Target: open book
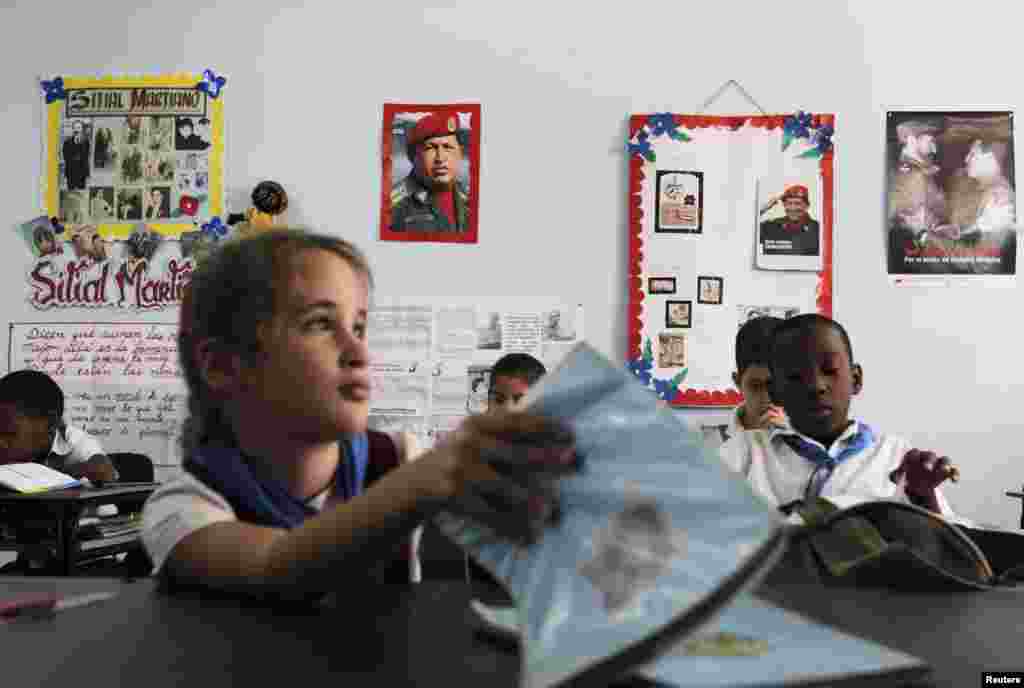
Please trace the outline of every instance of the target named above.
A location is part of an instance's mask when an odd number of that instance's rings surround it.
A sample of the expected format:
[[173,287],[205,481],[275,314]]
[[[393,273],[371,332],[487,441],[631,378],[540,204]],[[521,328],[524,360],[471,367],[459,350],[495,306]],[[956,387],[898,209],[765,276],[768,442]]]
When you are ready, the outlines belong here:
[[[733,636],[702,636],[717,615],[728,614],[740,598],[766,616],[783,616],[782,612],[738,596],[775,562],[786,542],[780,517],[706,450],[701,436],[687,429],[672,411],[658,407],[652,394],[622,367],[614,365],[583,343],[530,392],[530,411],[562,420],[573,427],[582,461],[582,471],[560,481],[562,519],[531,546],[519,546],[464,518],[442,513],[437,519],[438,527],[502,582],[516,603],[516,627],[521,630],[522,686],[540,688],[573,681],[573,685],[605,685],[618,676],[652,668],[659,681],[674,685],[692,685],[685,675],[696,666],[689,660],[676,664],[687,639],[695,640],[706,656],[708,647],[779,646],[748,624]],[[873,658],[851,664],[868,674],[896,666],[920,670],[923,664],[902,655],[879,651]],[[722,663],[716,683],[740,682],[750,675],[750,663]]]
[[795,508],[807,526],[794,532],[795,547],[809,547],[826,575],[856,582],[918,589],[925,585],[963,587],[980,589],[1024,583],[1024,536],[1010,531],[975,528],[955,524],[930,511],[907,503],[883,500],[862,502],[843,508],[828,500],[819,497],[799,504]]
[[82,483],[77,479],[39,463],[14,463],[0,465],[0,487],[23,493],[33,493],[80,486]]

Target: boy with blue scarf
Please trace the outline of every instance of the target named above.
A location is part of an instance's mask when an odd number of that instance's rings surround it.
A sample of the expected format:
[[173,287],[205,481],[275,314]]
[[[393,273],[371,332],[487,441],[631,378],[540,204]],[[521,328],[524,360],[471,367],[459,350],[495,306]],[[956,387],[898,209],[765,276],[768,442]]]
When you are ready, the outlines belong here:
[[783,406],[791,425],[739,434],[723,445],[719,453],[727,466],[746,477],[756,492],[780,508],[807,497],[823,496],[845,507],[861,501],[889,499],[913,503],[949,518],[955,516],[938,485],[951,476],[955,480],[958,474],[948,458],[910,447],[909,443],[849,417],[850,398],[863,388],[863,368],[854,362],[849,336],[839,323],[817,314],[801,314],[779,324],[773,336],[772,359],[772,397]]

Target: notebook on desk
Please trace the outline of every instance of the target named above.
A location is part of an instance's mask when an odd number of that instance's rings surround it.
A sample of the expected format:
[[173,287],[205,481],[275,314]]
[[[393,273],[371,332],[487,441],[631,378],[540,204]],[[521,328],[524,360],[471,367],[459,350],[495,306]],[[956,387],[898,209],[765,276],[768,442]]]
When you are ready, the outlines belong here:
[[13,463],[0,466],[0,488],[25,494],[29,494],[82,486],[82,482],[71,476],[38,463]]

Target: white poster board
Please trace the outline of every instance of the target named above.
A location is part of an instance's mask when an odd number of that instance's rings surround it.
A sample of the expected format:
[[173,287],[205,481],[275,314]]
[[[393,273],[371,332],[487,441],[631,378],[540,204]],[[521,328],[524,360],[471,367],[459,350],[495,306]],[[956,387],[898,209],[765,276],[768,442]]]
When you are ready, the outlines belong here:
[[583,307],[553,300],[453,298],[375,296],[368,323],[369,348],[373,359],[373,385],[370,426],[385,431],[403,430],[416,434],[422,447],[431,445],[468,415],[485,410],[491,367],[504,353],[519,352],[531,354],[551,370],[584,335]]

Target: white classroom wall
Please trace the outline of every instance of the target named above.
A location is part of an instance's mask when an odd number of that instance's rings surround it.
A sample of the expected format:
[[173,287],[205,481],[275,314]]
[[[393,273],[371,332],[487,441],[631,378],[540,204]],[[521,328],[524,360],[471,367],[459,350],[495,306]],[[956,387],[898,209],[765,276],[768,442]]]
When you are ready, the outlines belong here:
[[[1011,3],[982,0],[963,7],[927,2],[732,3],[454,2],[439,10],[400,0],[376,3],[179,0],[168,3],[7,1],[0,8],[0,69],[3,213],[8,227],[37,214],[40,100],[35,79],[61,74],[190,71],[211,67],[229,76],[226,93],[229,203],[239,210],[253,184],[267,177],[282,182],[292,198],[291,218],[352,238],[369,253],[382,293],[407,294],[558,297],[585,305],[588,340],[616,360],[624,359],[627,266],[625,121],[630,112],[691,112],[727,79],[736,79],[771,113],[800,109],[838,113],[835,315],[848,327],[867,382],[855,411],[873,424],[950,455],[962,469],[962,482],[947,489],[955,508],[974,519],[1016,527],[1021,505],[1002,494],[1024,483],[1018,409],[1024,396],[1024,375],[1014,322],[1023,288],[891,288],[886,280],[883,239],[883,114],[886,106],[1010,106],[1024,101],[1024,86],[1014,77],[1021,10]],[[479,246],[382,244],[374,241],[378,219],[381,106],[385,101],[483,103]],[[28,251],[13,231],[0,232],[0,311],[5,321],[88,319],[88,312],[36,313],[27,304]],[[734,93],[715,112],[750,111]],[[157,322],[174,319],[165,314],[140,316]],[[0,328],[0,344],[6,352],[8,328]]]

